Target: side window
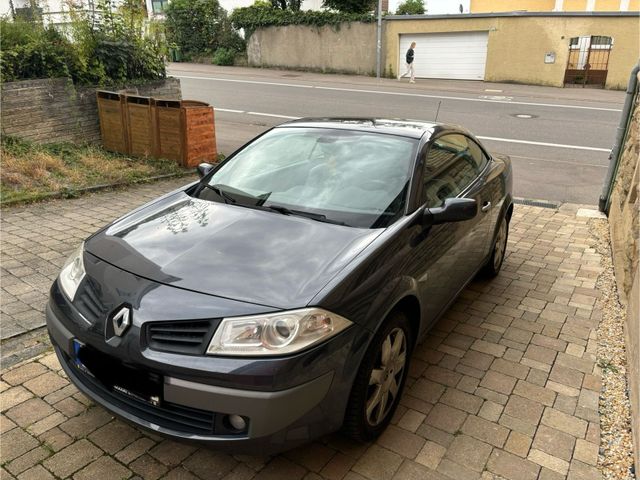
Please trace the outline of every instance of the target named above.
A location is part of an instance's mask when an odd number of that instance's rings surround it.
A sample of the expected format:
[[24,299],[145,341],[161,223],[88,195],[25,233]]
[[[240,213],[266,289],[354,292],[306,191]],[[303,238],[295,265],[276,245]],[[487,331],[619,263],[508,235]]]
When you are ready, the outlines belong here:
[[469,149],[472,156],[478,167],[478,173],[482,171],[485,167],[488,161],[487,157],[479,145],[474,141],[470,139],[467,139],[469,145]]
[[456,197],[472,183],[479,173],[480,169],[470,147],[471,140],[461,134],[451,134],[439,137],[430,146],[425,164],[424,177],[424,198],[428,208],[441,206],[446,198]]

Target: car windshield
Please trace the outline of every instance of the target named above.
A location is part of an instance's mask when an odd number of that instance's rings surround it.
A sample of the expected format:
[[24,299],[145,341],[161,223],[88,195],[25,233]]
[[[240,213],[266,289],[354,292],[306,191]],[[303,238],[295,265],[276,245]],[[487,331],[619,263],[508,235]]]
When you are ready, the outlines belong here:
[[403,214],[407,195],[411,170],[418,142],[414,139],[391,135],[348,130],[313,128],[289,128],[273,129],[247,146],[218,168],[198,194],[201,198],[271,210],[275,213],[306,216],[312,219],[363,228],[387,227]]

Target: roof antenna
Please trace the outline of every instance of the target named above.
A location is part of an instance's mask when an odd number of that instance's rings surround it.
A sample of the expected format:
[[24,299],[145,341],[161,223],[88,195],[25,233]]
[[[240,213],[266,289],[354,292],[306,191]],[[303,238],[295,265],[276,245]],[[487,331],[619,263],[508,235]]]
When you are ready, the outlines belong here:
[[435,117],[434,122],[437,122],[439,112],[441,104],[441,100],[439,100],[437,109]]

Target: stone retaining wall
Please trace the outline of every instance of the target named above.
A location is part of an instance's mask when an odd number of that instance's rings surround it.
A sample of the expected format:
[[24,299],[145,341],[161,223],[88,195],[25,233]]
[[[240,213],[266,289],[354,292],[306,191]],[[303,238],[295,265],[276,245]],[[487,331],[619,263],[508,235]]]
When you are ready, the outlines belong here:
[[636,472],[640,467],[640,279],[639,250],[640,246],[639,219],[640,202],[638,197],[640,178],[640,96],[636,86],[636,95],[629,126],[611,197],[609,217],[614,266],[621,299],[627,308],[626,339],[629,387],[632,412],[632,420],[635,451]]
[[[100,142],[99,122],[95,92],[97,87],[75,87],[69,78],[56,78],[19,81],[3,83],[1,87],[1,118],[2,134],[15,136],[40,143],[48,143],[65,141],[80,142]],[[141,95],[165,98],[181,98],[180,80],[174,77],[150,82],[142,85],[124,87]]]

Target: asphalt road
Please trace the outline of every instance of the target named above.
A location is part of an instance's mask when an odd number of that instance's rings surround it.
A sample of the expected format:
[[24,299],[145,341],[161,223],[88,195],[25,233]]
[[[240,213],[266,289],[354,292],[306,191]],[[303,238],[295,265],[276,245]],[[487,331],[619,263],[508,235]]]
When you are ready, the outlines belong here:
[[171,64],[169,73],[181,79],[183,98],[206,101],[214,106],[216,114],[216,132],[219,151],[227,155],[250,139],[268,128],[293,118],[317,116],[358,116],[433,120],[438,110],[438,121],[463,125],[479,137],[491,152],[511,155],[514,167],[514,195],[523,198],[596,205],[608,165],[608,156],[619,120],[624,99],[624,92],[584,89],[571,89],[460,81],[419,80],[414,85],[387,79],[378,80],[367,77],[313,74],[275,70],[219,67],[189,64]]

